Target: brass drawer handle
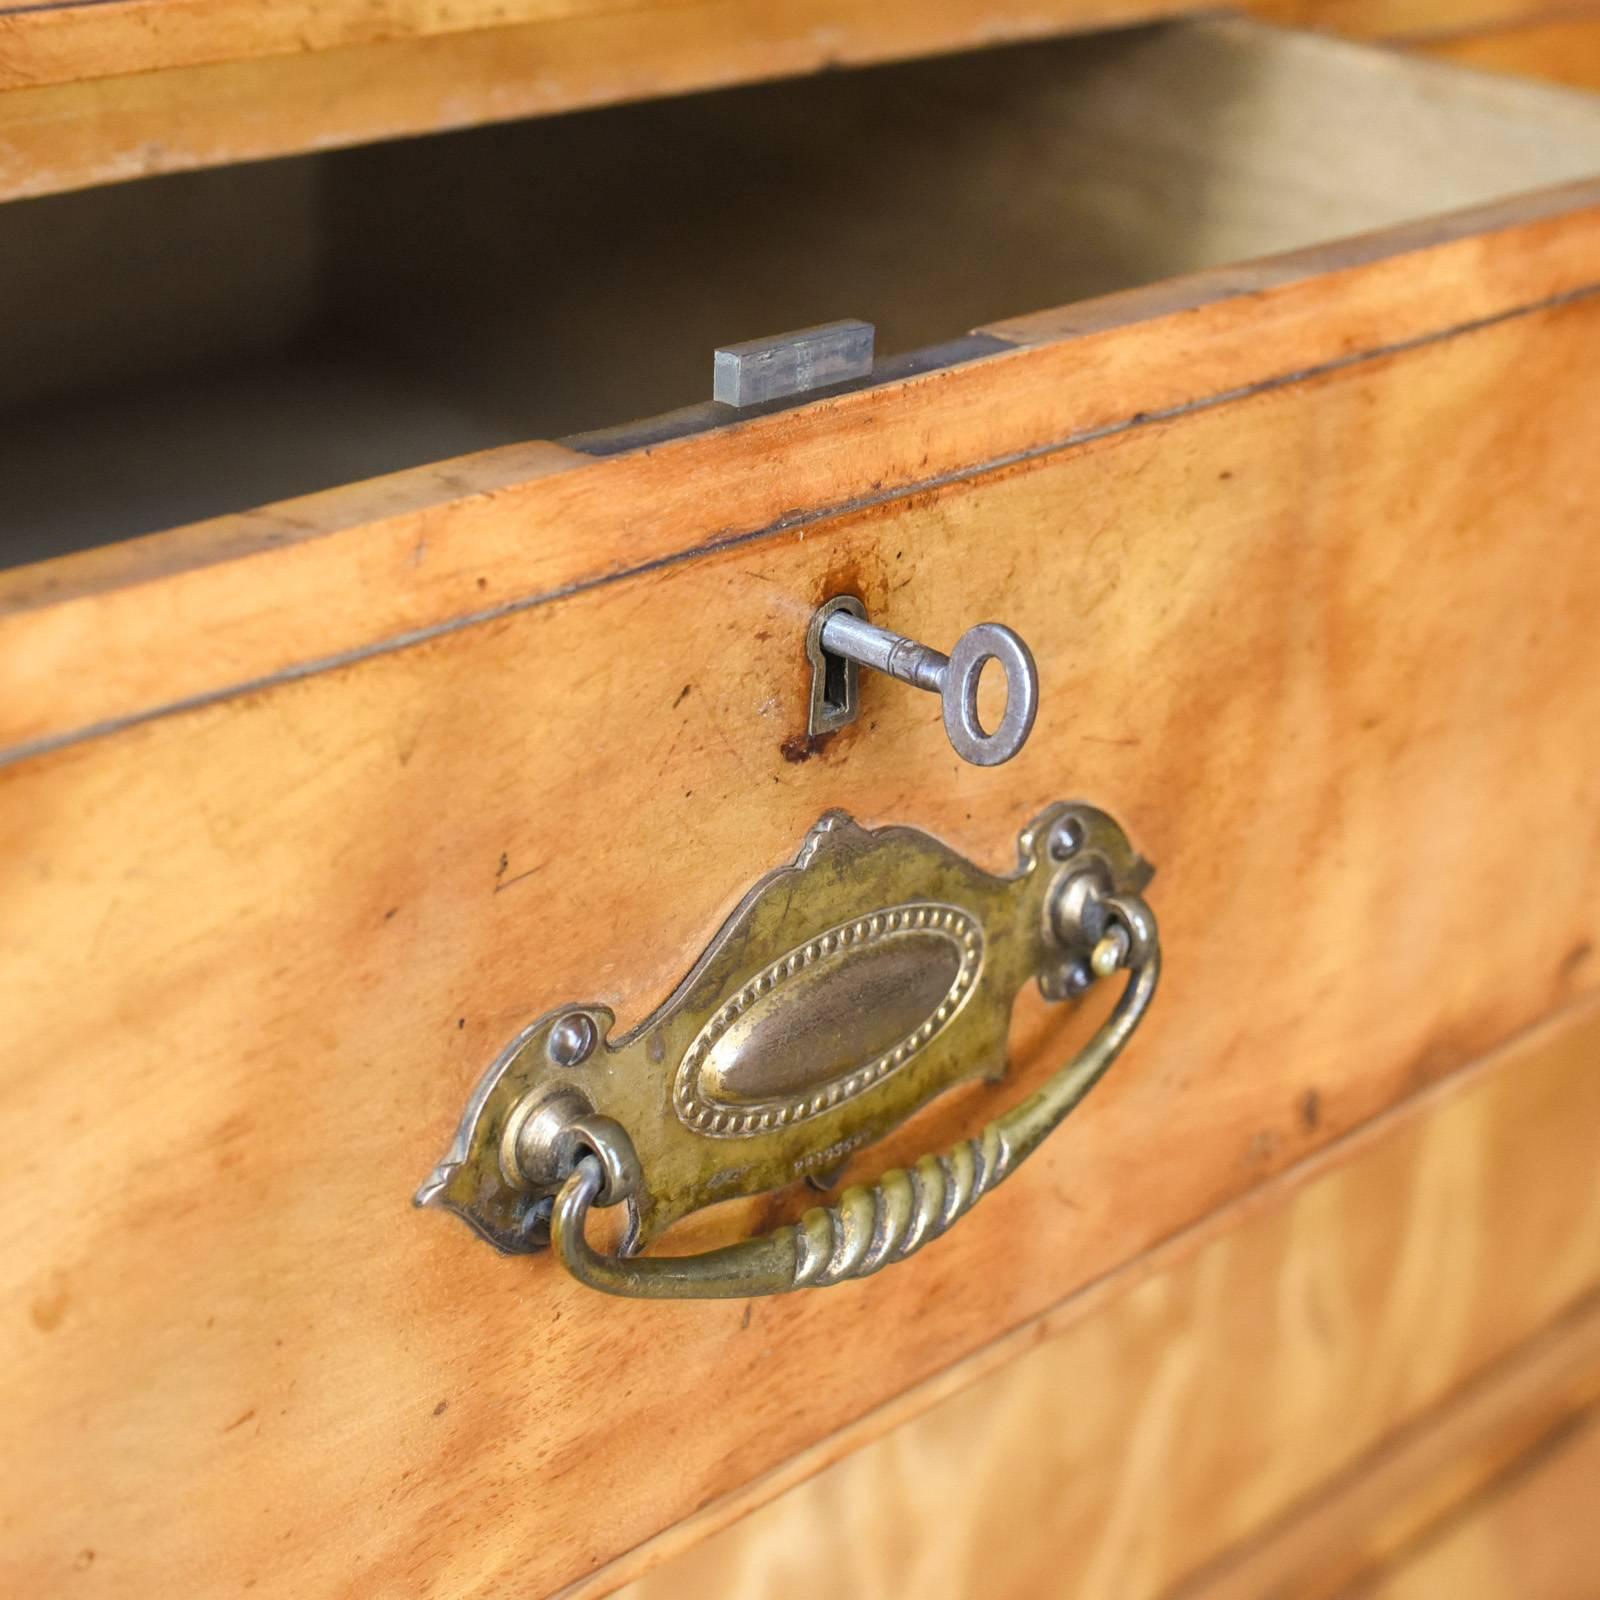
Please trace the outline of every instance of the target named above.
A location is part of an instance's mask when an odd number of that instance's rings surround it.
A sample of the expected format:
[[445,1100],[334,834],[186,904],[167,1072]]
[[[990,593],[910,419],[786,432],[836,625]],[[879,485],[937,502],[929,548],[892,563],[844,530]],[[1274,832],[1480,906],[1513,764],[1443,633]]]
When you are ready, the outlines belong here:
[[556,1197],[551,1226],[552,1242],[573,1275],[592,1287],[617,1295],[657,1298],[745,1297],[834,1284],[870,1275],[936,1239],[1019,1166],[1079,1102],[1124,1048],[1154,995],[1159,969],[1154,924],[1142,902],[1125,902],[1130,919],[1146,929],[1150,953],[1131,971],[1116,1009],[1085,1050],[1060,1070],[1042,1090],[942,1156],[925,1155],[908,1169],[891,1169],[874,1186],[846,1188],[835,1206],[810,1208],[799,1222],[724,1248],[688,1257],[627,1257],[594,1251],[584,1233],[588,1214],[606,1184],[600,1156],[586,1152]]
[[[836,812],[822,819],[794,864],[766,877],[747,896],[672,997],[637,1030],[614,1044],[604,1037],[613,1018],[603,1006],[566,1007],[535,1022],[504,1052],[474,1094],[450,1152],[416,1197],[455,1210],[504,1251],[533,1251],[551,1242],[572,1275],[606,1293],[654,1298],[741,1297],[849,1281],[906,1258],[945,1231],[1035,1151],[1118,1057],[1151,1003],[1160,967],[1155,919],[1140,895],[1151,873],[1110,817],[1088,806],[1055,805],[1019,836],[1019,871],[997,879],[924,834],[902,827],[867,832]],[[637,1255],[640,1246],[692,1210],[836,1169],[853,1150],[878,1138],[948,1086],[978,1073],[1001,1076],[1012,997],[1031,976],[1050,998],[1071,999],[1120,969],[1127,979],[1112,1013],[1086,1046],[1040,1090],[943,1155],[925,1157],[763,1236],[694,1256]],[[585,1231],[592,1209],[625,1205],[628,1223],[615,1250],[595,1249]]]

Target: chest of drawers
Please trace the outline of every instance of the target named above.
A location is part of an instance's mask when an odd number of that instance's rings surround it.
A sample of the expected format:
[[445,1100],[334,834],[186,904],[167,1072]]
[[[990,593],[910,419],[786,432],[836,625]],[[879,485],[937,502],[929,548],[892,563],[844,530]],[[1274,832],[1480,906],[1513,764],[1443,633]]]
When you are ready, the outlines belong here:
[[[1170,1240],[1299,1176],[1593,986],[1597,908],[1600,313],[1600,110],[1585,96],[1244,22],[1203,20],[28,202],[0,209],[13,277],[38,314],[14,330],[6,477],[22,564],[0,576],[0,1152],[7,1177],[8,1480],[0,1495],[5,1567],[19,1592],[511,1595],[622,1581],[630,1552],[750,1488]],[[1012,871],[1020,828],[1068,798],[1105,809],[1154,865],[1163,990],[1114,1071],[1026,1165],[917,1258],[815,1293],[662,1304],[593,1294],[549,1254],[501,1255],[439,1210],[411,1206],[491,1063],[541,1014],[575,1001],[609,1010],[619,1039],[667,999],[752,884],[789,861],[828,813],[920,830],[991,875]],[[864,671],[854,721],[818,731],[806,639],[818,606],[844,595],[889,629],[943,648],[987,618],[1016,630],[1038,663],[1038,719],[1017,758],[993,769],[958,760],[933,697]],[[1052,1007],[1030,988],[1010,1020],[1006,1082],[967,1081],[886,1137],[814,1168],[829,1196],[962,1140],[1045,1084],[1104,1016],[1106,1001]],[[713,347],[853,316],[878,329],[871,374],[738,408],[709,401]],[[817,1197],[729,1189],[639,1258],[712,1250],[795,1221]],[[92,286],[96,251],[129,262],[122,307],[93,340],[62,260]],[[1591,1259],[1541,1305],[1589,1290]]]

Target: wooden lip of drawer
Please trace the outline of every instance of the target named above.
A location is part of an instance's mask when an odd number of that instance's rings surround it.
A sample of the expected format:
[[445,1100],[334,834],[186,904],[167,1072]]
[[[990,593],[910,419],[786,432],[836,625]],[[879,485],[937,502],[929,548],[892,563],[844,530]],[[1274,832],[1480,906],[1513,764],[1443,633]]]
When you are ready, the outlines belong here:
[[[894,69],[960,85],[970,71],[995,150],[945,150],[969,163],[939,188],[953,207],[982,173],[1021,192],[1025,233],[1052,200],[1067,216],[1051,230],[1070,276],[1072,250],[1059,244],[1088,217],[1113,218],[1130,193],[1140,196],[1139,228],[1121,237],[1179,270],[1174,278],[1016,317],[897,364],[885,359],[883,381],[735,424],[723,406],[562,443],[511,445],[0,573],[0,761],[297,673],[321,669],[734,541],[752,539],[1591,289],[1600,182],[1559,180],[1600,168],[1600,111],[1586,98],[1240,22],[1181,23],[1098,40]],[[912,95],[860,158],[899,163],[927,108]],[[1048,146],[1085,140],[1096,158],[1028,161],[1041,125]],[[1030,61],[1020,122],[995,66]],[[892,186],[872,192],[892,218],[927,210],[913,183],[907,211]],[[917,261],[896,258],[889,279],[868,270],[868,287],[917,281]],[[1026,239],[962,260],[1006,271]],[[934,330],[957,284],[910,317]],[[1056,91],[1063,63],[1087,51],[1069,96]],[[366,153],[404,174],[406,151]],[[162,606],[146,605],[147,585],[161,585]]]

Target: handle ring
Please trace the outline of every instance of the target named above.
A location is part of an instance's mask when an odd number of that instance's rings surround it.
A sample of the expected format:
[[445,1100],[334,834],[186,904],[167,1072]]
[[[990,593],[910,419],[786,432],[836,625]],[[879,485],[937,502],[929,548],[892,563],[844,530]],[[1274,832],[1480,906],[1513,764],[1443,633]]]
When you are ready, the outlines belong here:
[[[952,650],[942,686],[943,721],[950,742],[962,759],[979,766],[997,766],[1016,756],[1031,733],[1038,710],[1039,686],[1037,667],[1028,646],[1016,632],[1002,624],[987,622],[976,625],[961,636]],[[990,659],[998,662],[1006,675],[1007,696],[1004,714],[993,732],[985,732],[978,713],[978,691],[983,668]]]

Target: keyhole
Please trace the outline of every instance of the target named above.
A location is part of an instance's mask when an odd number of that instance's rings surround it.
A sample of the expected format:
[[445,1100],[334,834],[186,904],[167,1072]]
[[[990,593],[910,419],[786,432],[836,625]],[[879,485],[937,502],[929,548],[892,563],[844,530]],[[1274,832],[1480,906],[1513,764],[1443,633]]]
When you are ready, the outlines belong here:
[[831,712],[842,713],[848,710],[848,688],[847,665],[846,659],[832,652],[823,651],[824,669],[823,696],[826,708]]

